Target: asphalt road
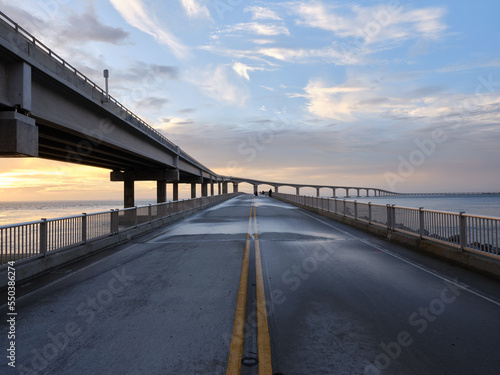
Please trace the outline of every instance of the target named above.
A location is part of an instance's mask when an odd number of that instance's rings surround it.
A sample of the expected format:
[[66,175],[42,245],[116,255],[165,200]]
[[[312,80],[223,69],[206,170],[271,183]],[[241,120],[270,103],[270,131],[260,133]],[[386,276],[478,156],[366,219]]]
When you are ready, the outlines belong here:
[[[226,374],[229,359],[238,347],[233,331],[239,296],[245,295],[244,312],[245,334],[242,346],[242,374],[267,373],[290,375],[295,374],[500,374],[500,283],[482,276],[408,250],[325,218],[266,197],[247,196],[238,197],[170,226],[161,229],[82,262],[75,263],[17,288],[17,313],[15,328],[16,368],[6,366],[9,361],[4,355],[1,374]],[[267,318],[264,326],[257,308],[259,269],[262,273]],[[247,286],[240,289],[243,260],[247,247],[249,259]],[[266,328],[269,332],[270,351],[268,359],[258,348]],[[8,325],[3,318],[1,341],[8,350]],[[255,263],[257,248],[260,252],[260,265]],[[4,304],[7,297],[2,293],[0,303]],[[6,318],[5,304],[0,313]]]

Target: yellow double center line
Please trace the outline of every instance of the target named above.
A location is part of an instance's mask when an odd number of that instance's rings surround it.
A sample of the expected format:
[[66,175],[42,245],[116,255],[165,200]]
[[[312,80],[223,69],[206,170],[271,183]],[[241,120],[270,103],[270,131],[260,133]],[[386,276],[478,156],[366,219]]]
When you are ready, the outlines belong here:
[[256,283],[257,311],[257,341],[259,369],[259,375],[272,375],[271,354],[270,338],[269,333],[266,306],[266,302],[259,241],[258,239],[256,209],[252,201],[249,219],[248,228],[242,267],[239,290],[233,328],[233,333],[231,341],[228,365],[226,375],[240,375],[244,341],[245,314],[248,284],[248,274],[250,247],[252,240],[251,232],[252,222],[252,212],[253,216],[255,247]]

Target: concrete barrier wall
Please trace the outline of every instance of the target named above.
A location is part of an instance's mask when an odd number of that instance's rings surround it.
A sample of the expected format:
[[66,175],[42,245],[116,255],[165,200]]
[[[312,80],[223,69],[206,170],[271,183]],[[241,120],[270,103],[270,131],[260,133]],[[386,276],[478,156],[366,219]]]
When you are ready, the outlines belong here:
[[424,253],[451,263],[495,278],[500,279],[500,261],[474,252],[464,251],[448,245],[409,234],[398,232],[337,214],[281,199],[275,198],[307,210],[346,224],[396,243],[412,250]]

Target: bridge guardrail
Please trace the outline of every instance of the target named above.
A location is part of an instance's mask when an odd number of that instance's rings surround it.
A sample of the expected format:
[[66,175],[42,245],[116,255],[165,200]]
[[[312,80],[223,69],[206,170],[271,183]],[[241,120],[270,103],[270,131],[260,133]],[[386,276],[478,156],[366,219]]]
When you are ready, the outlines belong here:
[[177,147],[174,143],[127,108],[112,96],[106,94],[105,90],[103,89],[65,60],[53,51],[22,27],[6,15],[0,11],[0,21],[1,21],[34,47],[46,54],[65,69],[72,73],[77,77],[105,96],[121,110],[125,112],[125,118],[129,117],[134,119],[140,125],[131,124],[143,131],[148,135],[166,146],[173,151],[179,153],[177,154],[200,168],[210,172],[210,170],[184,151]]
[[227,200],[239,193],[218,195],[151,205],[126,208],[87,214],[88,213],[66,217],[40,220],[24,223],[0,226],[0,268],[4,266],[11,261],[20,261],[49,256],[53,253],[90,242],[104,237],[116,235],[129,229],[138,227],[166,217],[199,209]]
[[307,196],[299,196],[291,194],[273,193],[273,197],[290,203],[333,213],[347,217],[373,225],[446,244],[461,250],[469,251],[495,258],[500,260],[500,218],[430,210],[402,207],[391,205],[383,205],[336,199]]

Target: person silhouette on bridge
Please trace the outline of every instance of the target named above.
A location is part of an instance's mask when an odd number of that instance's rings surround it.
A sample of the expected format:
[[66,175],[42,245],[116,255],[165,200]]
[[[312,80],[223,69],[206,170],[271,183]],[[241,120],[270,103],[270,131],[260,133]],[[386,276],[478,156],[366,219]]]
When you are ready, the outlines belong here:
[[269,193],[269,197],[272,197],[272,189],[270,189],[268,195]]

